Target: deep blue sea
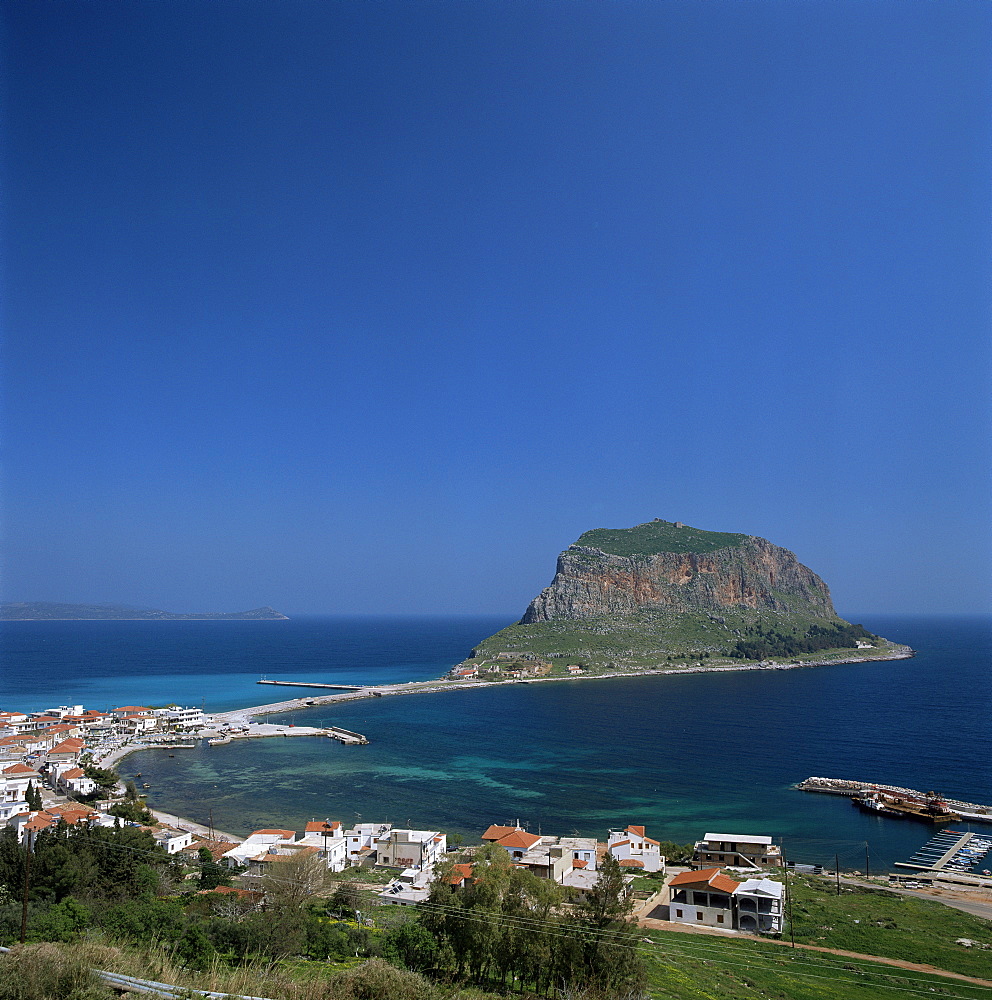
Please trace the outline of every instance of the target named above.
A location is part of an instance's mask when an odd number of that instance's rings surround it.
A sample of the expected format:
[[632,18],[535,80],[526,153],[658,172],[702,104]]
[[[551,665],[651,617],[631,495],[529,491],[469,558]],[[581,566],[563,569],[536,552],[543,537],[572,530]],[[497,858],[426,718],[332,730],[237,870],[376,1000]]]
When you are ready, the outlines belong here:
[[[490,823],[519,821],[547,833],[605,836],[609,827],[644,824],[656,839],[687,842],[709,831],[765,833],[784,838],[791,858],[864,868],[866,842],[872,870],[906,858],[929,838],[932,829],[917,822],[866,816],[844,798],[796,792],[789,786],[810,775],[887,782],[992,804],[992,617],[877,616],[852,619],[919,651],[915,659],[792,670],[563,682],[370,700],[305,710],[279,720],[334,724],[367,734],[370,746],[349,748],[325,739],[264,740],[191,750],[141,752],[122,761],[122,775],[141,773],[154,806],[167,810],[239,834],[264,826],[301,828],[311,818],[383,820],[476,835]],[[309,618],[270,622],[0,622],[0,709],[38,709],[69,703],[105,709],[121,704],[200,704],[213,712],[292,696],[292,690],[258,687],[259,677],[373,684],[436,677],[466,655],[475,643],[508,623],[505,617]]]

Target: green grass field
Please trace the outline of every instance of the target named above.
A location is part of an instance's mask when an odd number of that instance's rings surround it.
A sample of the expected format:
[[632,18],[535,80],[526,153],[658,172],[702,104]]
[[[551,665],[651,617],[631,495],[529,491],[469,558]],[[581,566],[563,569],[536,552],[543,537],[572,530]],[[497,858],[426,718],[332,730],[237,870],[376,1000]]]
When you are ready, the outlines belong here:
[[[992,923],[934,901],[901,895],[878,888],[842,886],[839,896],[828,878],[800,876],[792,879],[792,920],[796,941],[857,952],[923,963],[968,975],[992,979]],[[974,940],[977,946],[968,949],[954,942],[962,938]]]
[[988,997],[990,991],[952,979],[774,944],[650,930],[645,936],[652,943],[643,945],[648,971],[648,994],[652,997],[685,1000],[740,1000],[751,997],[780,998],[784,1000],[866,1000],[913,995],[940,998],[974,998]]

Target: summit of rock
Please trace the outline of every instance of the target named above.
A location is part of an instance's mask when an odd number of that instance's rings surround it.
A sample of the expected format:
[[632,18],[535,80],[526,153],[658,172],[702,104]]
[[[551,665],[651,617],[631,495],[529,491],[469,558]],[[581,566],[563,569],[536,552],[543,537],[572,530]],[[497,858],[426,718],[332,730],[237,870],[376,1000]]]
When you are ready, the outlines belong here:
[[596,529],[588,531],[559,555],[555,576],[550,586],[532,601],[520,623],[562,620],[576,620],[649,608],[709,611],[735,607],[783,611],[804,610],[818,617],[837,619],[826,583],[790,551],[759,537],[738,533],[714,532],[658,519],[626,529]]

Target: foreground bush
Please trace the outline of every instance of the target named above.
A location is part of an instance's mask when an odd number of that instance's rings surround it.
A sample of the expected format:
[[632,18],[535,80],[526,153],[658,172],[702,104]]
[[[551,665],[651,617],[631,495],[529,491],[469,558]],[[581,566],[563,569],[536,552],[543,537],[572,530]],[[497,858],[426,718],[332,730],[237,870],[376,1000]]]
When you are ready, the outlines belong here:
[[87,955],[71,952],[49,942],[14,948],[10,953],[0,955],[0,1000],[108,1000],[115,995],[100,983],[90,971]]

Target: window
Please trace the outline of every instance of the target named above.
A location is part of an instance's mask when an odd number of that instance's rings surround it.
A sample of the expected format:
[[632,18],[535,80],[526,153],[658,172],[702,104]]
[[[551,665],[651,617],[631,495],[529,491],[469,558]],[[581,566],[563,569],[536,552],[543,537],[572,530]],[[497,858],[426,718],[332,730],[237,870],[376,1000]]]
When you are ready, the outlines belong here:
[[717,918],[717,923],[723,924],[724,920],[724,915],[722,914],[718,914],[716,920]]
[[703,919],[703,913],[699,911],[697,911],[696,917],[697,921],[702,921]]
[[682,909],[676,909],[676,916],[680,918],[684,915]]

